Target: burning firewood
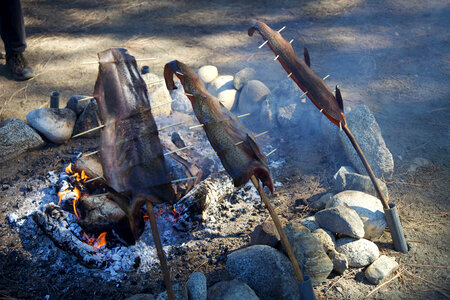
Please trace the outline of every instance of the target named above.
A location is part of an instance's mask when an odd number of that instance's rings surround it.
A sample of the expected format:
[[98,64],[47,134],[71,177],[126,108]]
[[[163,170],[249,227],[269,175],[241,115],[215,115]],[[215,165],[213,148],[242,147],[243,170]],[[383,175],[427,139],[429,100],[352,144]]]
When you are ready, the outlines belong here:
[[283,244],[291,261],[297,279],[301,282],[305,281],[291,246],[283,229],[277,215],[274,210],[258,180],[260,180],[273,194],[273,184],[266,158],[252,136],[236,117],[231,113],[215,98],[208,93],[201,79],[187,66],[183,63],[178,61],[173,61],[165,64],[164,74],[167,88],[170,90],[176,89],[173,77],[175,74],[181,82],[185,92],[191,102],[196,117],[203,126],[209,141],[219,157],[225,169],[232,178],[235,186],[241,186],[246,183],[250,179],[257,189],[273,220],[280,235]]
[[310,59],[308,51],[304,47],[304,59],[299,59],[295,54],[290,42],[288,42],[281,36],[280,32],[284,27],[277,32],[273,30],[263,22],[258,22],[248,30],[249,37],[253,35],[255,31],[258,31],[265,41],[260,48],[267,44],[276,55],[275,60],[278,60],[289,76],[309,98],[316,107],[334,124],[344,131],[358,154],[367,171],[385,211],[386,219],[391,230],[391,234],[396,250],[407,253],[408,249],[396,208],[388,203],[377,182],[375,176],[362,151],[353,135],[347,126],[346,119],[343,108],[343,100],[339,89],[336,85],[335,96],[328,88],[324,81],[328,76],[322,79],[310,68]]
[[98,102],[102,121],[104,127],[101,131],[101,154],[104,177],[111,190],[112,197],[127,214],[134,237],[137,238],[138,217],[140,208],[145,202],[149,214],[153,237],[161,265],[164,279],[169,298],[173,300],[173,292],[168,267],[156,223],[156,219],[153,208],[153,203],[173,203],[175,199],[175,194],[173,190],[165,162],[162,147],[158,135],[158,130],[150,108],[150,103],[145,82],[139,74],[135,59],[125,49],[113,48],[99,53],[99,72],[95,86],[94,96]]

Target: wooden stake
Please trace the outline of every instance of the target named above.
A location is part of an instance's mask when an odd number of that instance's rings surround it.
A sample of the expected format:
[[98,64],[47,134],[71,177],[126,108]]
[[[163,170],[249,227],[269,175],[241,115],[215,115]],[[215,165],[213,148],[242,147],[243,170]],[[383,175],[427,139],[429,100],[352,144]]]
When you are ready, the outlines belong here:
[[294,270],[294,272],[298,281],[302,282],[304,281],[303,276],[296,258],[292,248],[288,239],[283,229],[280,221],[272,205],[268,199],[267,196],[259,183],[258,179],[253,175],[252,175],[250,179],[256,188],[262,200],[266,206],[273,221],[279,234],[282,243],[285,248]]
[[343,129],[353,146],[361,160],[374,186],[378,196],[381,201],[383,205],[384,209],[390,209],[390,207],[383,193],[382,192],[380,187],[373,172],[362,151],[354,136],[348,128],[346,124],[345,123],[343,127],[340,122],[341,129]]
[[166,258],[160,238],[159,232],[157,226],[156,219],[151,201],[147,200],[146,202],[147,210],[148,211],[151,228],[153,239],[154,240],[158,256],[160,263],[164,281],[168,297],[169,300],[174,300],[175,298],[173,290],[169,271]]

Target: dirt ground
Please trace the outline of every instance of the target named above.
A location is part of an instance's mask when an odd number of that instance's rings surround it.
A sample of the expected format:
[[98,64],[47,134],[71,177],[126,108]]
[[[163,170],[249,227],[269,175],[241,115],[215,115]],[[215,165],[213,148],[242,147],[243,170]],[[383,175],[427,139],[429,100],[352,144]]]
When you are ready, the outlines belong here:
[[[139,65],[149,65],[152,72],[161,75],[165,63],[177,59],[193,67],[211,64],[218,66],[220,74],[232,74],[249,65],[259,71],[258,77],[271,89],[286,75],[279,64],[273,62],[273,54],[266,48],[258,49],[261,38],[247,36],[247,29],[257,21],[264,21],[273,28],[287,26],[282,35],[287,39],[294,38],[293,47],[297,54],[302,53],[304,45],[308,47],[312,68],[320,75],[331,75],[327,82],[331,88],[339,83],[347,108],[365,104],[372,110],[380,126],[387,145],[394,157],[395,172],[393,177],[385,180],[388,185],[391,201],[397,204],[411,250],[405,255],[391,250],[389,233],[385,233],[377,242],[383,254],[396,257],[400,267],[394,279],[367,297],[374,287],[365,281],[361,269],[352,269],[342,276],[331,276],[329,282],[315,289],[318,298],[325,299],[431,299],[450,298],[449,262],[450,130],[450,48],[449,44],[450,6],[447,1],[396,0],[392,1],[337,0],[301,1],[288,0],[278,1],[153,1],[23,0],[28,45],[27,56],[38,76],[27,82],[14,82],[4,65],[4,60],[0,62],[0,121],[12,117],[25,120],[28,111],[48,105],[50,91],[61,91],[62,106],[74,94],[92,94],[97,72],[96,53],[110,47],[125,47],[139,60]],[[27,254],[18,236],[4,218],[19,204],[12,194],[26,191],[29,178],[44,180],[46,172],[66,165],[74,151],[89,150],[96,141],[70,141],[63,146],[49,145],[42,149],[27,153],[0,167],[0,299],[8,299],[12,297],[40,299],[47,295],[53,298],[123,298],[139,292],[160,292],[163,286],[158,274],[132,274],[120,284],[99,282],[92,278],[70,278],[69,274],[48,272],[45,265]],[[289,161],[286,172],[277,175],[284,187],[273,196],[279,213],[288,220],[296,219],[308,213],[309,209],[301,203],[330,189],[329,179],[337,170],[338,164],[318,159],[306,162],[298,157]],[[208,256],[214,261],[199,262],[195,253],[169,261],[175,281],[185,281],[195,269],[206,273],[210,284],[222,279],[224,258],[218,246],[223,241],[212,241]],[[283,136],[282,154],[298,151],[301,143]],[[426,158],[432,163],[414,172],[407,170],[415,158]],[[246,243],[245,239],[236,238],[229,251]]]

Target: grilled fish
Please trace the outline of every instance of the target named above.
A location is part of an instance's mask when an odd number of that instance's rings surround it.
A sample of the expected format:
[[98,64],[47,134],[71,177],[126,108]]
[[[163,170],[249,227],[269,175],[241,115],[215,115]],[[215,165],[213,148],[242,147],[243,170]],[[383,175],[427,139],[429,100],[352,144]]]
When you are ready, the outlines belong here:
[[258,31],[270,48],[278,57],[277,59],[285,70],[299,87],[310,99],[317,108],[334,124],[341,127],[346,124],[345,115],[343,111],[343,101],[339,90],[336,86],[336,95],[333,94],[325,83],[323,79],[316,75],[310,67],[310,59],[308,51],[304,47],[304,59],[302,60],[296,56],[290,43],[283,38],[279,32],[273,30],[263,22],[258,22],[248,30],[249,37],[253,35],[255,31]]
[[187,66],[183,63],[175,60],[166,64],[164,70],[164,75],[167,88],[170,90],[176,89],[173,77],[174,73],[179,78],[184,88],[186,94],[190,100],[195,114],[199,122],[202,124],[211,145],[219,157],[225,169],[232,178],[235,186],[241,186],[247,182],[253,174],[266,186],[273,192],[273,184],[269,169],[267,160],[251,134],[242,124],[237,117],[222,105],[219,100],[208,93],[202,80]]
[[163,151],[158,135],[158,130],[150,108],[150,103],[145,82],[139,74],[134,57],[129,54],[126,49],[112,48],[99,53],[99,71],[95,87],[94,98],[98,101],[102,122],[105,126],[101,131],[101,157],[104,176],[108,185],[112,190],[113,200],[117,202],[126,213],[135,239],[138,237],[139,212],[142,205],[148,200],[154,203],[173,203],[175,197],[164,158]]

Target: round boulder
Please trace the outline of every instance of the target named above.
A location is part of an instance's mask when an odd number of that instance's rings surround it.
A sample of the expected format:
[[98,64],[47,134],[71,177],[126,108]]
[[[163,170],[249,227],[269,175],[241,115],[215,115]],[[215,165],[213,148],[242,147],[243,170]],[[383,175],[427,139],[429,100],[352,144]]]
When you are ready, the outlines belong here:
[[76,113],[72,110],[68,108],[61,109],[53,108],[43,108],[39,109],[33,110],[28,113],[27,118],[29,125],[39,132],[48,139],[54,143],[61,144],[67,141],[71,137],[74,127],[76,120]]
[[256,71],[252,68],[247,67],[247,68],[242,69],[242,70],[235,74],[233,82],[234,86],[237,90],[241,89],[247,82],[256,78]]
[[212,65],[205,65],[198,70],[198,75],[202,80],[205,83],[209,83],[215,79],[218,75],[218,68]]
[[348,265],[351,267],[364,267],[369,265],[376,260],[379,256],[379,250],[376,244],[368,240],[364,239],[342,238],[336,241],[336,250],[341,253],[345,254],[348,260]]
[[345,204],[354,209],[364,224],[364,238],[368,239],[372,239],[380,236],[386,227],[386,222],[383,210],[383,207],[379,199],[371,195],[358,191],[348,190],[339,193],[332,197],[332,199],[327,203],[327,207],[336,207]]
[[263,245],[256,245],[238,250],[228,255],[226,265],[227,272],[229,273],[230,277],[246,283],[261,299],[300,299],[300,294],[297,280],[294,274],[292,266],[288,258],[282,253],[271,247]]
[[261,104],[262,102],[270,92],[266,85],[260,81],[256,80],[249,80],[243,87],[239,97],[238,106],[240,112],[245,113],[251,113],[260,110]]

